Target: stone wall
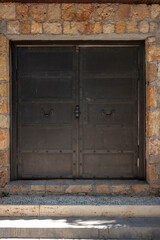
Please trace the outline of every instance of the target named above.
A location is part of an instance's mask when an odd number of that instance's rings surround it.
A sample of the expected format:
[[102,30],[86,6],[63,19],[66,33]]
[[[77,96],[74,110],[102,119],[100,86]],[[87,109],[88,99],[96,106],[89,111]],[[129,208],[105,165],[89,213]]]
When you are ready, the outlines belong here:
[[7,3],[0,3],[0,36],[0,186],[4,187],[9,180],[9,103],[9,40],[26,40],[30,39],[35,40],[60,40],[64,39],[77,40],[89,39],[94,40],[145,40],[146,42],[146,166],[147,180],[150,187],[160,188],[160,5],[156,4],[150,5],[141,4],[137,5],[119,4],[30,4]]

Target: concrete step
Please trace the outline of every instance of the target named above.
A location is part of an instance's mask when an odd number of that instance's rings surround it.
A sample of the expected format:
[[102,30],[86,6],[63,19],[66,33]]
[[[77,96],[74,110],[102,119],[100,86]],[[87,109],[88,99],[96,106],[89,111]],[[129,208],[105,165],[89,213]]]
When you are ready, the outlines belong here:
[[54,239],[58,238],[67,239],[126,239],[130,238],[141,239],[158,239],[160,236],[160,218],[67,218],[35,217],[21,217],[15,218],[11,217],[9,218],[2,217],[4,218],[0,218],[0,238],[50,238]]
[[6,197],[0,198],[0,216],[32,216],[39,217],[43,216],[60,217],[160,217],[160,197],[127,197],[99,196],[95,197],[91,196],[44,196],[46,197],[38,196],[27,196],[13,195]]

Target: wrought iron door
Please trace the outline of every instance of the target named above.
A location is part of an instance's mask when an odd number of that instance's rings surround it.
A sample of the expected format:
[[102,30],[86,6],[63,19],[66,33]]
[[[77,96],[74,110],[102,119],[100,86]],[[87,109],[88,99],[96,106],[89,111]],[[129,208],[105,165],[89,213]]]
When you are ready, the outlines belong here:
[[140,80],[139,65],[140,54],[139,46],[95,46],[89,45],[45,46],[24,46],[16,47],[16,57],[17,61],[16,82],[14,86],[18,90],[12,95],[17,96],[17,138],[16,145],[17,175],[19,179],[41,179],[64,178],[116,178],[137,178],[139,173],[138,165],[139,155],[139,89],[138,84]]

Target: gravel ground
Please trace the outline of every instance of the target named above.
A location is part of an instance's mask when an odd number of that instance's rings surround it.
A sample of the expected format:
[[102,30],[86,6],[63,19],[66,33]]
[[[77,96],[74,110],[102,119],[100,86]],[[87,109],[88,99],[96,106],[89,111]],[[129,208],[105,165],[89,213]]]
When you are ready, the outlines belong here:
[[118,196],[96,196],[98,197],[90,196],[41,196],[33,195],[29,196],[15,195],[10,195],[12,196],[4,197],[0,198],[0,204],[27,205],[79,205],[160,205],[160,197],[149,196],[147,197],[138,197]]

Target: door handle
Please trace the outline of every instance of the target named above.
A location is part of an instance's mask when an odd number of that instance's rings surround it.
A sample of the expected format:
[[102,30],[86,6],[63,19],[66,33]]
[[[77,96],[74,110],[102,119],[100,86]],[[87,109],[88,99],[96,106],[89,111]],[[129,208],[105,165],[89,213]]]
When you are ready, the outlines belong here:
[[77,118],[79,118],[80,114],[80,109],[79,105],[76,105],[75,107],[75,111],[74,111],[76,119]]

